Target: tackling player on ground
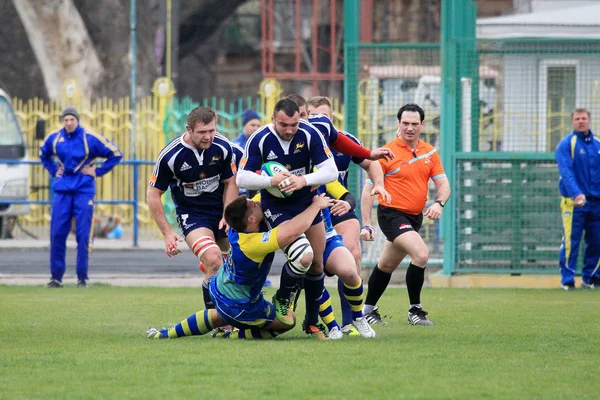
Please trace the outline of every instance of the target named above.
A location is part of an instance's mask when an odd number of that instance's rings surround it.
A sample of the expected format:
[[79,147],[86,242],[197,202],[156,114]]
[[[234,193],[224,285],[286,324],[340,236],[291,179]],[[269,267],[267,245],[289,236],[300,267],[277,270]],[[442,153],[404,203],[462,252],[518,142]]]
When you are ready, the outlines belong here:
[[230,227],[229,238],[231,245],[224,265],[210,282],[210,293],[215,305],[215,309],[209,309],[193,314],[173,327],[161,330],[150,328],[147,332],[148,337],[156,339],[175,338],[185,336],[202,335],[222,326],[231,325],[239,329],[225,335],[225,337],[244,339],[270,339],[293,328],[296,321],[294,311],[289,311],[284,322],[277,318],[274,305],[263,297],[262,288],[271,267],[275,251],[289,245],[307,230],[320,211],[332,205],[332,201],[323,194],[312,198],[306,209],[290,220],[272,229],[268,229],[265,223],[265,216],[259,204],[241,196],[232,201],[225,209],[225,218]]

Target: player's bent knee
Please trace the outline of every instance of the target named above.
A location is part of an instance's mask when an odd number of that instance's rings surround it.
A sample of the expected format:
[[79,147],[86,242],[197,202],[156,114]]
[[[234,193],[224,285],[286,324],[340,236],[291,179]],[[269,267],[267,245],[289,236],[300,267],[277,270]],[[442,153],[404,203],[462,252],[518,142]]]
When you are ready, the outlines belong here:
[[300,261],[303,266],[307,271],[313,261],[314,256],[312,252],[305,254],[305,256]]
[[204,253],[203,258],[203,263],[207,271],[207,275],[214,275],[223,264],[223,259],[220,251],[211,250]]
[[313,259],[313,250],[306,236],[304,234],[284,248],[284,252],[288,260],[290,268],[298,275],[302,275],[307,272]]
[[417,251],[415,254],[411,255],[412,262],[413,264],[421,267],[425,267],[428,261],[429,257],[429,252],[427,248],[423,250]]

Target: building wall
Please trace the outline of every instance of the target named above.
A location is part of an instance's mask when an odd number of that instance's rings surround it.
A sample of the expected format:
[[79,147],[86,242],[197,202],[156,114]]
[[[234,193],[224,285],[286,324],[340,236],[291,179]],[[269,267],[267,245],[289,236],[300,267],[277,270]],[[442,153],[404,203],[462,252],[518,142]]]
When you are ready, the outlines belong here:
[[[541,81],[541,65],[544,60],[577,60],[576,95],[576,106],[587,108],[591,111],[592,116],[600,114],[599,98],[600,92],[600,70],[597,66],[600,62],[600,53],[586,55],[521,55],[517,54],[504,56],[503,68],[503,103],[504,121],[502,151],[553,151],[546,142],[546,136],[547,106],[545,97],[547,89],[541,87],[546,83]],[[592,119],[592,131],[600,131],[600,119]]]

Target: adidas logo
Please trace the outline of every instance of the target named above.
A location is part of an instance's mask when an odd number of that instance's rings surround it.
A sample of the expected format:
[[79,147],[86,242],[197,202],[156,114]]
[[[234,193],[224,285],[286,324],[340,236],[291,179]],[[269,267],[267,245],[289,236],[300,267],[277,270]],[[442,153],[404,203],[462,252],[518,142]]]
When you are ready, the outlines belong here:
[[185,162],[184,162],[180,169],[180,171],[183,171],[188,170],[192,168],[190,165]]
[[267,160],[273,160],[278,158],[276,154],[272,151],[270,151],[267,157]]

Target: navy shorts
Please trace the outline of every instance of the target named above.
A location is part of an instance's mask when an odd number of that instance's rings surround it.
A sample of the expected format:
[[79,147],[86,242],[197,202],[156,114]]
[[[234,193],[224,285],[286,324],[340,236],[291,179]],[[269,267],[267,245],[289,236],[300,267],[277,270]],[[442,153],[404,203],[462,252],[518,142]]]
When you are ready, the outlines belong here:
[[222,319],[228,324],[240,329],[262,328],[271,324],[276,317],[274,305],[270,302],[264,299],[262,294],[255,302],[244,304],[237,304],[233,301],[223,296],[216,287],[215,279],[212,279],[209,290],[217,312]]
[[[271,230],[284,222],[290,220],[304,211],[309,207],[312,202],[312,198],[310,198],[306,204],[305,202],[299,203],[285,203],[281,202],[268,204],[265,202],[261,202],[261,206],[263,209],[265,221]],[[315,225],[323,221],[321,213],[319,212],[313,221],[311,225]]]
[[219,230],[219,223],[223,216],[217,213],[210,215],[199,213],[183,213],[177,215],[177,222],[184,236],[186,236],[192,231],[199,228],[206,228],[212,230],[216,240],[227,237],[225,230]]
[[423,215],[421,214],[416,215],[408,214],[396,209],[379,205],[377,210],[378,224],[388,241],[393,242],[395,238],[407,232],[412,231],[419,232],[423,219]]

